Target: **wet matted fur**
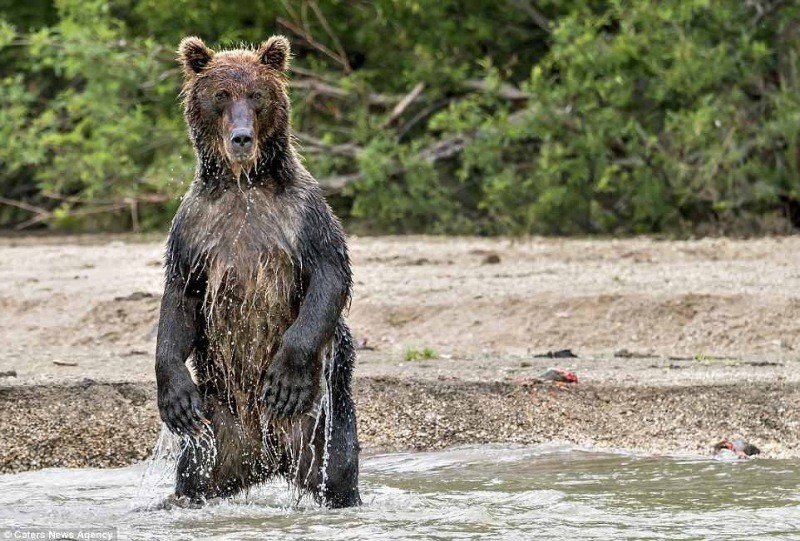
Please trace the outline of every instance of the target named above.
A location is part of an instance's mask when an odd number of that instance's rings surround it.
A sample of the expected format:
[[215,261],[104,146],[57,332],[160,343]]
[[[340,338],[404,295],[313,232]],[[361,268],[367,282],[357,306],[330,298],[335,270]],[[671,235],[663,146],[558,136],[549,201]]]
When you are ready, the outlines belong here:
[[[179,463],[175,495],[197,501],[230,495],[279,474],[332,507],[358,505],[358,450],[355,413],[350,387],[355,354],[349,330],[341,314],[350,297],[351,273],[344,232],[322,196],[319,185],[300,163],[289,136],[290,107],[284,81],[290,48],[284,37],[272,37],[257,48],[214,53],[197,38],[185,38],[178,52],[186,74],[183,92],[185,117],[198,159],[195,177],[174,218],[167,246],[165,291],[162,303],[156,359],[159,408],[166,425],[185,439]],[[188,373],[187,360],[194,366],[195,382]]]

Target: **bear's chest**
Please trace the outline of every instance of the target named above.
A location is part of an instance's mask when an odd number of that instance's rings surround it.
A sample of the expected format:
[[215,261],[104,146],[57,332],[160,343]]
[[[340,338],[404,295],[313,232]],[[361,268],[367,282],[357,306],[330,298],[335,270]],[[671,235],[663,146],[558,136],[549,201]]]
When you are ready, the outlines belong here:
[[260,340],[265,329],[280,333],[293,321],[297,308],[297,294],[299,275],[299,262],[297,241],[301,206],[290,197],[279,197],[256,187],[244,191],[232,189],[212,197],[190,194],[184,202],[182,229],[185,241],[190,247],[191,274],[203,276],[205,288],[203,306],[211,335],[239,336],[243,341],[257,338],[249,334],[257,333]]
[[229,191],[212,198],[190,194],[183,202],[182,227],[183,239],[190,247],[191,274],[203,277],[204,291],[203,308],[208,346],[208,369],[214,369],[203,379],[214,379],[213,374],[227,374],[226,379],[236,388],[249,388],[248,378],[263,371],[276,351],[283,334],[296,318],[299,307],[300,258],[297,244],[301,205],[290,198],[279,198],[256,189],[245,191]]
[[279,198],[255,187],[245,191],[228,190],[214,197],[192,196],[187,198],[184,217],[183,230],[192,255],[191,263],[195,271],[201,270],[206,279],[207,295],[250,296],[258,289],[269,289],[274,286],[271,282],[285,281],[295,275],[295,264],[298,259],[297,234],[299,226],[299,207],[289,198]]

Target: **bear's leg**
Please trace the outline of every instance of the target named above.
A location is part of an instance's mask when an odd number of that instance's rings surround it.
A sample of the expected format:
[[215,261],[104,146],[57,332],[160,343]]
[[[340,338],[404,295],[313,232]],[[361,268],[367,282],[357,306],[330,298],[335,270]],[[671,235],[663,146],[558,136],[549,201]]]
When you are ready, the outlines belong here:
[[190,505],[201,505],[207,498],[211,497],[210,476],[215,465],[214,457],[215,453],[213,439],[207,430],[202,436],[181,436],[181,450],[178,459],[175,492],[175,497],[180,501],[186,499]]
[[[359,445],[357,435],[356,415],[350,387],[351,375],[355,354],[349,330],[344,323],[340,321],[334,341],[334,353],[330,368],[331,372],[326,374],[328,385],[328,394],[323,396],[322,412],[318,420],[310,417],[303,420],[305,437],[307,444],[293,480],[299,486],[310,491],[328,507],[337,508],[356,506],[361,504],[358,486]],[[329,425],[326,414],[329,410],[331,417]],[[327,443],[325,436],[326,430],[329,431]]]
[[348,393],[337,396],[334,392],[333,403],[332,425],[328,447],[328,459],[324,484],[323,498],[328,507],[337,508],[356,506],[361,504],[358,486],[359,453],[360,449],[357,437],[356,417],[354,405],[348,389]]
[[193,504],[201,504],[208,499],[231,496],[268,477],[261,450],[261,434],[257,428],[245,428],[231,412],[214,397],[208,397],[203,411],[210,424],[200,436],[184,437],[178,463],[175,496],[179,498],[186,498]]

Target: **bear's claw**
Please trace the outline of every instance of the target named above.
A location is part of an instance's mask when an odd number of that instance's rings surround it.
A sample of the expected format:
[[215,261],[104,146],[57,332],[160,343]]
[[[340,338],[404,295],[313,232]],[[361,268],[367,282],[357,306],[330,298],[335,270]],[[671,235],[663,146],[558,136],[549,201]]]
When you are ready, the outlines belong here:
[[187,435],[200,433],[208,422],[202,415],[202,402],[199,392],[187,373],[185,377],[180,376],[170,379],[169,383],[159,390],[158,403],[161,418],[169,430],[178,435]]
[[310,367],[302,369],[302,362],[296,367],[279,354],[273,361],[267,371],[263,392],[264,405],[274,418],[289,418],[304,414],[312,408],[314,397],[314,386],[313,371]]

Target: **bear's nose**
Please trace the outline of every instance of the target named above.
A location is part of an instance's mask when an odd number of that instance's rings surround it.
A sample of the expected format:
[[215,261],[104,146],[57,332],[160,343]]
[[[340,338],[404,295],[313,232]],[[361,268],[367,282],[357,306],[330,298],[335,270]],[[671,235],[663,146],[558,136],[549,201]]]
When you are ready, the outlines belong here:
[[247,149],[251,145],[253,141],[253,137],[252,130],[244,128],[234,129],[231,135],[231,141],[234,147],[238,149]]

